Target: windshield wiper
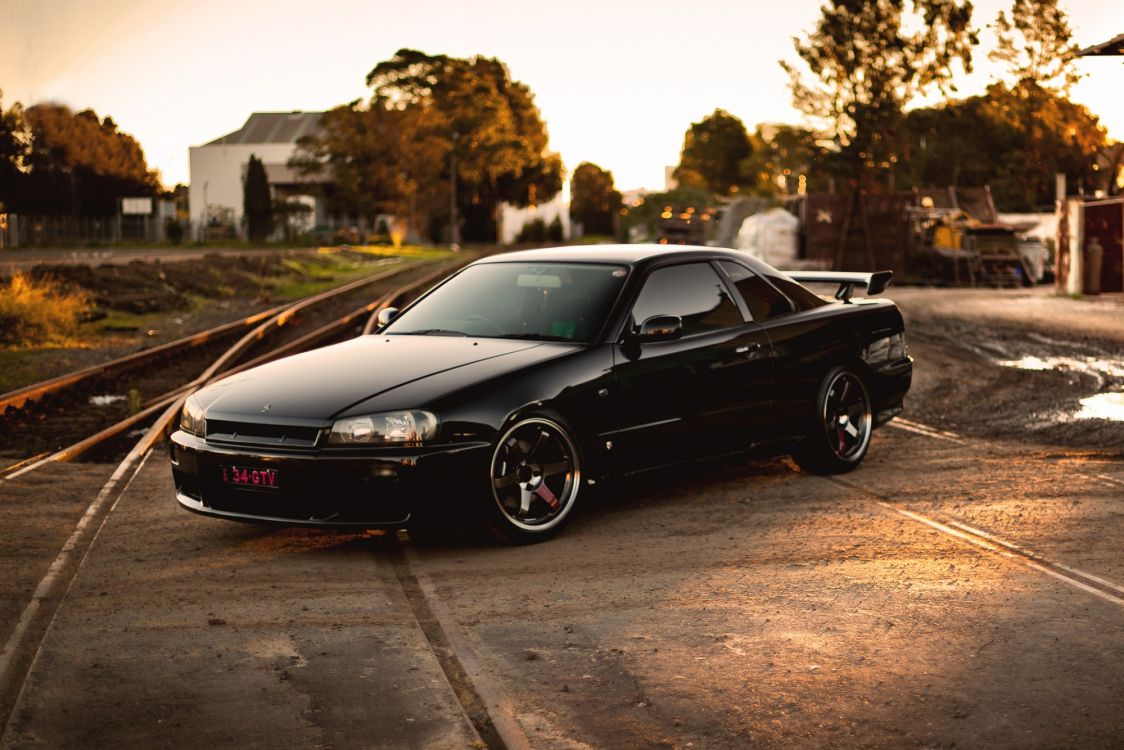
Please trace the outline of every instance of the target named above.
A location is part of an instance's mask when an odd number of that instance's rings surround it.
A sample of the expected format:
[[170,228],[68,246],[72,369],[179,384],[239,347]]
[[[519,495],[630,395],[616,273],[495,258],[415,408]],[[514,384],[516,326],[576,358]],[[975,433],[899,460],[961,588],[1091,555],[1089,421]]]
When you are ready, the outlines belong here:
[[574,343],[572,340],[565,337],[538,333],[520,333],[516,334],[508,334],[493,336],[491,338],[540,341],[552,341]]
[[429,335],[458,336],[465,337],[469,335],[461,331],[438,328],[429,328],[410,331],[396,332],[400,335]]

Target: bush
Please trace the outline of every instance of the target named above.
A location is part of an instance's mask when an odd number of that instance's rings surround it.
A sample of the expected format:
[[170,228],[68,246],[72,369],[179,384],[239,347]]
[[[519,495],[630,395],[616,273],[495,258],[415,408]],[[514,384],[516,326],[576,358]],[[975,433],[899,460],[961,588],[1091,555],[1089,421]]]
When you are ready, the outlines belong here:
[[88,303],[84,295],[69,288],[52,279],[34,279],[22,273],[16,273],[5,283],[0,284],[0,345],[8,347],[24,347],[68,344],[73,340]]
[[564,238],[564,232],[562,223],[560,217],[556,216],[549,226],[548,233],[548,239],[552,242],[561,242]]
[[544,221],[540,218],[536,218],[524,224],[517,236],[516,241],[520,243],[540,243],[546,241],[547,233],[547,229]]
[[184,226],[181,222],[174,218],[169,217],[165,219],[165,235],[170,243],[177,245],[182,242],[185,232]]

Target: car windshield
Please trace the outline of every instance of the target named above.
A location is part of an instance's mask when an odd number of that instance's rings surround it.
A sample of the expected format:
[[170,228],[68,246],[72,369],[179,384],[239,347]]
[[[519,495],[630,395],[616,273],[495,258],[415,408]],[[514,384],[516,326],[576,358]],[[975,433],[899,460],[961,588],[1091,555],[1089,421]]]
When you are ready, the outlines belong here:
[[392,322],[382,333],[404,335],[464,336],[589,343],[598,334],[627,276],[627,269],[621,266],[596,264],[496,262],[470,266],[444,284]]

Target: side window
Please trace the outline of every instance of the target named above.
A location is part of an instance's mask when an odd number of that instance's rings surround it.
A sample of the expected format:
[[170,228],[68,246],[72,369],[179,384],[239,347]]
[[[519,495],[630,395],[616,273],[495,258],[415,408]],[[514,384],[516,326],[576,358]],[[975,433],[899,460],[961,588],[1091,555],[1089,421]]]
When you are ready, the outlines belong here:
[[657,269],[649,275],[633,308],[633,322],[638,324],[654,315],[676,315],[682,318],[686,335],[740,325],[744,322],[737,306],[730,297],[722,281],[708,263],[699,262]]
[[753,319],[759,321],[793,311],[792,305],[788,299],[762,278],[739,263],[731,261],[720,261],[720,265],[730,277],[747,306]]

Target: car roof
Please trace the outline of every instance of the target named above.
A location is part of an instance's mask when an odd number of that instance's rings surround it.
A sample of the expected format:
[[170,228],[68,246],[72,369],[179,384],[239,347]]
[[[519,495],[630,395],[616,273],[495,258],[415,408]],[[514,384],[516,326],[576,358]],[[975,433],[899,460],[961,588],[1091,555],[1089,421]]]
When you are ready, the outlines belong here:
[[746,261],[747,255],[730,249],[698,246],[649,244],[624,244],[567,246],[507,252],[489,256],[473,263],[480,264],[502,262],[573,262],[618,263],[624,265],[638,265],[654,259],[689,259],[703,254],[707,257],[727,257]]

